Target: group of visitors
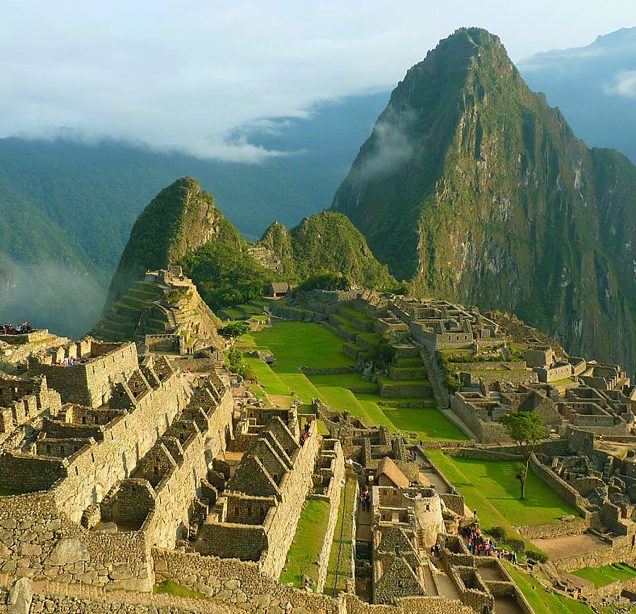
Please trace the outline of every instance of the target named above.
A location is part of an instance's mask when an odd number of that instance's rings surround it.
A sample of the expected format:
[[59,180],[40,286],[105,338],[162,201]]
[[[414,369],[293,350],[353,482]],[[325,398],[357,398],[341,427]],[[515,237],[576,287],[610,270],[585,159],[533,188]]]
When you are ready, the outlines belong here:
[[0,334],[7,335],[29,334],[33,329],[29,321],[26,321],[16,326],[14,326],[6,322],[0,326]]
[[483,537],[480,527],[474,523],[471,526],[462,528],[462,535],[466,541],[468,549],[473,555],[480,556],[490,556],[494,554],[496,550],[496,544],[491,539]]
[[361,491],[359,496],[360,498],[360,504],[364,512],[370,512],[371,508],[371,499],[368,487],[365,485]]
[[481,532],[475,510],[473,523],[469,526],[460,529],[460,533],[466,542],[469,552],[476,556],[494,556],[500,559],[504,558],[515,564],[517,563],[517,556],[516,552],[507,550],[503,548],[498,548],[494,540],[484,537]]

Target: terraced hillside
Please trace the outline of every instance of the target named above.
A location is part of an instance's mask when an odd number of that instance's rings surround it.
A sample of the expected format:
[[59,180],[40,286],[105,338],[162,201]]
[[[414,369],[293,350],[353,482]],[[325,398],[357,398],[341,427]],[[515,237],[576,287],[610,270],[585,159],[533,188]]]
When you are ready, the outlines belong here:
[[413,347],[399,347],[387,374],[374,381],[366,378],[355,367],[367,348],[371,348],[380,341],[381,335],[373,331],[373,320],[368,315],[350,306],[341,307],[323,324],[288,321],[275,321],[271,327],[244,337],[240,341],[240,347],[246,351],[257,349],[271,351],[276,361],[272,366],[257,358],[247,358],[265,392],[279,402],[285,397],[289,399],[298,398],[307,405],[316,397],[337,410],[349,412],[368,424],[382,424],[393,430],[400,429],[418,439],[463,440],[465,436],[436,406],[423,362]]
[[201,298],[194,284],[187,278],[168,278],[165,272],[147,274],[144,278],[131,284],[122,296],[106,308],[101,319],[91,333],[98,338],[115,341],[126,340],[144,341],[147,335],[165,335],[176,334],[184,337],[187,343],[201,346],[213,343],[218,347],[221,343],[217,333],[217,327],[220,321]]

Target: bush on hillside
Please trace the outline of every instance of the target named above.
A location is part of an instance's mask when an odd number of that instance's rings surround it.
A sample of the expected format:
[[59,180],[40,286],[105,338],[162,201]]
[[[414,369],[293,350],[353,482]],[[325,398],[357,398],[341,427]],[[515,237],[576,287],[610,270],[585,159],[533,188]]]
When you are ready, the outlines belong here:
[[323,290],[348,290],[352,285],[346,276],[337,273],[323,272],[308,278],[299,285],[298,289],[302,291],[318,289]]

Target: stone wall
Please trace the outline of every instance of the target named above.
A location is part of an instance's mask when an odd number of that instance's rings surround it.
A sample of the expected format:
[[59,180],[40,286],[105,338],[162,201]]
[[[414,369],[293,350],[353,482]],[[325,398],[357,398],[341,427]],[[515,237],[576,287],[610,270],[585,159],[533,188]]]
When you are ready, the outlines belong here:
[[535,474],[562,498],[572,506],[576,508],[582,516],[587,517],[589,513],[586,507],[584,498],[569,484],[540,462],[534,453],[530,456],[530,465]]
[[463,401],[455,395],[450,395],[450,406],[453,411],[468,427],[473,432],[480,442],[485,443],[510,442],[511,440],[506,430],[505,426],[497,422],[487,422],[483,420],[478,416],[473,407]]
[[327,614],[335,614],[339,611],[337,602],[329,597],[296,589],[288,585],[281,585],[275,579],[259,570],[258,564],[232,559],[224,559],[203,556],[197,553],[190,553],[153,549],[154,573],[157,581],[172,579],[180,584],[209,595],[218,601],[227,603],[248,604],[249,609],[265,612],[284,612],[294,608],[304,608],[309,612],[323,612]]
[[318,559],[318,577],[316,585],[317,592],[322,592],[324,588],[327,577],[328,566],[334,534],[336,526],[345,472],[344,458],[339,441],[335,441],[333,461],[332,465],[333,471],[328,490],[325,495],[314,495],[315,498],[322,498],[327,500],[330,506],[329,517],[323,543]]
[[191,504],[200,488],[201,480],[205,478],[207,473],[207,463],[206,456],[216,456],[225,449],[225,440],[223,436],[226,428],[231,422],[233,406],[230,389],[226,389],[215,409],[210,414],[207,433],[199,432],[182,446],[183,456],[178,461],[178,465],[156,488],[156,497],[153,510],[141,529],[147,533],[149,543],[162,547],[174,547],[177,539],[187,537]]
[[350,594],[343,593],[338,600],[319,594],[296,589],[289,585],[282,585],[259,571],[256,564],[237,560],[221,559],[190,553],[153,549],[154,573],[157,581],[172,579],[183,585],[209,595],[217,602],[239,605],[243,609],[264,614],[283,614],[287,612],[315,612],[321,614],[441,614],[475,614],[459,601],[442,597],[400,598],[395,606],[367,604]]
[[[168,447],[177,457],[162,465],[164,472],[154,491],[147,479],[125,479],[161,433],[167,429],[186,400],[182,377],[172,374],[164,380],[163,385],[143,396],[134,410],[108,424],[102,441],[86,447],[67,459],[39,459],[24,454],[16,468],[9,464],[17,459],[7,453],[0,457],[2,468],[10,472],[0,472],[6,488],[9,474],[15,476],[26,467],[23,478],[32,490],[43,490],[60,473],[66,473],[50,491],[0,497],[0,571],[38,578],[51,578],[64,583],[81,583],[129,590],[150,591],[153,581],[149,566],[149,547],[156,544],[174,546],[179,536],[187,536],[190,506],[207,471],[206,453],[214,455],[224,448],[226,427],[231,423],[233,403],[230,391],[226,389],[209,400],[208,407],[189,407],[183,414],[198,414],[198,427],[191,421],[191,435],[180,444],[176,439],[164,438],[165,444],[158,444],[166,456]],[[137,501],[135,486],[145,485],[147,495],[139,522],[145,521],[141,531],[121,530],[115,533],[87,530],[79,524],[84,511],[102,501],[106,493],[121,479],[122,485],[130,485],[129,504]]]
[[28,494],[12,497],[3,497],[0,509],[0,551],[4,551],[4,556],[0,557],[0,571],[14,575],[42,579],[48,578],[65,583],[77,582],[137,590],[150,590],[152,583],[147,555],[148,549],[143,535],[139,533],[122,533],[108,534],[91,532],[68,520],[60,514],[52,494]]
[[629,538],[625,537],[617,539],[613,545],[608,544],[597,549],[576,556],[559,558],[559,559],[552,561],[559,571],[565,572],[569,572],[586,567],[599,567],[610,564],[620,562],[633,562],[635,554],[636,554]]
[[260,567],[263,572],[274,578],[278,578],[284,566],[289,548],[293,539],[305,498],[313,483],[313,471],[321,440],[317,432],[317,425],[313,423],[310,436],[302,447],[298,450],[293,469],[283,481],[281,501],[267,531],[268,541],[268,548],[265,557],[260,560]]
[[99,503],[102,499],[118,481],[129,477],[138,462],[155,444],[159,437],[173,421],[175,417],[185,406],[187,401],[184,376],[173,374],[163,381],[161,387],[148,393],[139,400],[136,409],[124,416],[114,420],[104,428],[104,439],[92,446],[84,448],[78,453],[68,458],[67,478],[61,481],[53,490],[60,509],[72,520],[79,522],[83,512],[89,505]]
[[[103,344],[92,341],[90,351],[100,355],[93,357],[88,357],[78,364],[66,367],[48,362],[39,358],[31,360],[29,366],[29,373],[45,375],[50,388],[57,390],[61,395],[63,402],[75,403],[92,407],[100,407],[110,396],[113,381],[119,376],[123,376],[127,380],[138,367],[138,361],[135,343],[113,344]],[[86,344],[86,340],[78,344],[78,346]]]

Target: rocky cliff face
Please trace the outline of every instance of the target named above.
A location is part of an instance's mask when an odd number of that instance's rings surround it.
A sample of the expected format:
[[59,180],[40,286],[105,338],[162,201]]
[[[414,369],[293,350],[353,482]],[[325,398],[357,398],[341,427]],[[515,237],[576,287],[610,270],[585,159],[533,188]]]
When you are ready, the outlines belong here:
[[214,203],[214,197],[201,189],[197,181],[189,176],[178,180],[160,192],[143,211],[135,222],[128,242],[120,260],[117,270],[112,280],[107,301],[107,305],[117,300],[133,282],[138,280],[148,269],[161,269],[180,262],[184,257],[210,241],[216,236],[222,216]]
[[497,37],[478,29],[461,29],[440,44],[400,82],[335,197],[333,208],[346,214],[365,235],[371,248],[396,276],[412,280],[415,291],[512,312],[563,342],[569,351],[624,362],[631,370],[636,362],[636,244],[632,243],[636,221],[636,168],[623,156],[611,150],[588,149],[572,132],[559,111],[548,106],[543,96],[529,91]]

